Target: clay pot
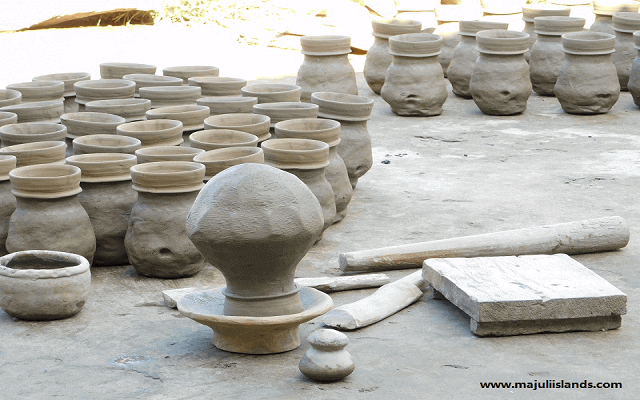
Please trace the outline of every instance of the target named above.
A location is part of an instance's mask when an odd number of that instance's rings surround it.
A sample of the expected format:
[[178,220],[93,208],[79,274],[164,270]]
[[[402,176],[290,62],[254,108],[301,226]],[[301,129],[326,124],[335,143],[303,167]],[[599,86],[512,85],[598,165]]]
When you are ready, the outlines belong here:
[[634,32],[633,36],[635,47],[635,49],[639,51],[632,65],[630,73],[629,81],[627,87],[632,96],[634,101],[637,106],[640,106],[640,32]]
[[600,32],[615,35],[615,31],[613,25],[613,21],[612,17],[614,13],[621,12],[630,12],[637,13],[640,7],[640,3],[635,1],[607,0],[595,0],[593,3],[593,11],[595,15],[595,22],[590,26],[589,30],[593,32]]
[[[537,39],[537,34],[535,31],[534,19],[538,17],[561,16],[569,17],[571,9],[567,7],[550,4],[531,4],[525,6],[522,8],[523,16],[523,20],[525,24],[523,32],[528,34],[530,37],[529,49],[531,50]],[[530,50],[525,55],[525,60],[529,63],[530,55]],[[502,29],[508,29],[507,27]]]
[[447,76],[452,86],[453,93],[460,97],[468,99],[472,98],[469,87],[472,72],[479,54],[476,48],[476,33],[483,30],[500,29],[508,29],[508,23],[489,21],[460,21],[460,42],[454,50],[447,72]]
[[523,56],[528,49],[529,37],[526,33],[504,30],[478,31],[476,38],[478,46],[479,56],[473,70],[470,82],[470,89],[474,102],[483,113],[490,115],[512,115],[525,112],[527,101],[532,91],[532,87],[529,75],[529,67]]
[[11,184],[9,178],[9,172],[16,168],[16,157],[12,155],[0,155],[0,254],[5,255],[7,251],[5,246],[8,232],[10,218],[16,207],[16,201],[15,197],[11,192]]
[[241,90],[241,95],[245,97],[256,97],[259,103],[284,102],[295,102],[300,101],[302,89],[299,85],[271,83],[273,84],[259,84],[244,86]]
[[65,159],[66,143],[62,141],[41,141],[37,142],[26,143],[0,148],[0,154],[7,154],[17,156],[17,167],[30,166],[40,164],[63,164]]
[[312,94],[311,99],[312,103],[319,105],[318,117],[336,120],[341,123],[341,141],[338,147],[338,153],[345,162],[352,188],[356,186],[358,179],[362,176],[372,167],[373,163],[371,144],[371,138],[368,131],[367,122],[370,118],[373,107],[374,101],[366,97],[324,92],[317,92]]
[[134,190],[138,191],[138,199],[132,209],[125,241],[125,247],[131,263],[138,274],[149,277],[160,278],[179,278],[191,276],[199,272],[205,265],[203,257],[190,240],[186,233],[185,220],[203,184],[205,166],[195,162],[167,161],[142,164],[130,167]]
[[90,74],[86,72],[79,72],[75,73],[58,73],[38,76],[31,79],[34,81],[62,81],[64,84],[64,97],[71,97],[75,96],[74,83],[84,80],[90,80],[91,78]]
[[0,138],[3,147],[11,146],[26,143],[46,141],[64,141],[67,133],[67,129],[64,125],[49,123],[19,123],[0,127]]
[[17,123],[18,119],[18,118],[17,114],[10,112],[6,112],[2,111],[1,113],[0,111],[0,127],[2,127],[6,125],[15,124]]
[[146,115],[148,120],[163,119],[177,120],[182,122],[184,132],[189,132],[203,129],[204,125],[204,121],[209,115],[209,107],[198,105],[178,105],[158,108],[147,111]]
[[142,120],[146,120],[146,113],[151,107],[151,101],[147,99],[133,98],[128,99],[117,99],[93,101],[86,103],[85,107],[87,112],[98,112],[111,114],[120,116],[124,118],[126,122],[130,122]]
[[[238,113],[251,113],[253,110],[253,106],[257,104],[258,98],[252,97],[218,96],[220,97],[204,97],[197,100],[197,104],[200,105],[209,107],[209,115],[214,115]],[[264,104],[270,104],[269,102]]]
[[99,100],[122,99],[133,98],[135,94],[135,82],[123,79],[102,79],[100,80],[93,80],[81,81],[74,84],[74,89],[76,93],[76,97],[75,101],[79,104],[83,105],[89,102]]
[[442,5],[436,8],[436,17],[438,25],[433,33],[442,36],[444,41],[438,59],[442,67],[444,73],[446,77],[448,67],[453,56],[454,49],[460,42],[460,38],[458,34],[459,30],[459,21],[468,20],[476,20],[482,16],[482,12],[480,8],[469,7],[469,4],[463,5]]
[[184,141],[182,136],[183,130],[183,126],[182,121],[165,119],[157,119],[155,120],[128,122],[117,127],[117,134],[136,138],[141,141],[142,147],[157,146],[179,145]]
[[263,142],[271,137],[270,128],[270,118],[264,115],[243,113],[239,113],[235,114],[223,114],[209,117],[204,120],[204,129],[228,129],[241,131],[253,134],[258,137],[259,142]]
[[245,163],[264,163],[264,153],[262,149],[257,147],[228,147],[207,151],[197,155],[193,160],[204,165],[206,169],[205,176],[205,182],[211,179],[216,175],[224,170],[233,166]]
[[387,19],[385,20],[373,20],[372,23],[374,41],[367,53],[363,71],[367,83],[372,90],[377,94],[379,94],[385,79],[386,72],[392,61],[392,57],[389,53],[389,37],[401,34],[412,33],[417,33],[421,31],[423,25],[420,21],[396,19]]
[[18,83],[7,85],[5,88],[19,91],[22,95],[22,103],[26,103],[55,100],[64,100],[65,85],[63,81],[55,80],[50,81],[37,81]]
[[210,96],[214,97],[221,96],[241,96],[241,89],[247,85],[247,80],[238,78],[210,76],[202,76],[198,77],[192,77],[188,79],[189,85],[201,87],[202,92],[202,96]]
[[142,87],[139,92],[141,98],[145,98],[151,100],[151,109],[164,107],[186,105],[195,105],[198,98],[202,97],[200,88],[195,86],[163,86],[159,87]]
[[529,64],[530,72],[530,77],[534,91],[541,95],[550,96],[554,96],[554,89],[557,79],[559,73],[565,60],[565,55],[562,45],[561,37],[564,33],[577,32],[582,31],[583,27],[586,19],[570,17],[553,16],[551,17],[537,17],[535,21],[536,32],[538,32],[538,39],[531,50],[531,56]]
[[129,154],[106,153],[102,154],[93,154],[75,155],[67,158],[65,163],[81,168],[81,180],[80,185],[83,191],[77,196],[80,203],[87,212],[94,230],[96,242],[96,247],[93,265],[100,266],[125,265],[129,263],[124,245],[124,241],[128,226],[128,221],[131,210],[137,198],[137,192],[132,189],[131,182],[130,168],[136,164],[136,156]]
[[116,115],[104,113],[92,112],[78,112],[65,114],[61,115],[61,122],[67,129],[67,137],[73,139],[82,136],[97,134],[116,134],[116,127],[126,122],[124,118]]
[[57,251],[33,250],[16,252],[0,258],[0,307],[8,314],[19,319],[33,321],[43,321],[63,319],[73,316],[80,312],[89,297],[91,280],[90,267],[89,261],[80,255]]
[[134,81],[136,85],[135,92],[136,96],[139,96],[139,89],[143,87],[154,87],[171,86],[182,85],[182,79],[169,76],[161,76],[149,74],[129,74],[124,76],[123,75],[123,79]]
[[618,12],[613,15],[613,24],[616,38],[615,51],[612,55],[612,61],[616,68],[621,89],[626,92],[632,64],[635,58],[637,52],[634,45],[633,32],[640,30],[640,14],[636,12],[635,13],[625,12]]
[[299,102],[278,102],[276,103],[269,103],[257,104],[253,106],[253,113],[256,114],[267,115],[270,119],[270,125],[272,128],[279,122],[292,119],[307,118],[316,118],[319,107],[315,104]]
[[81,171],[77,166],[48,164],[49,165],[32,165],[14,169],[9,174],[13,193],[17,201],[16,209],[10,219],[6,248],[10,253],[27,250],[40,250],[63,251],[83,256],[92,263],[96,247],[96,240],[89,216],[78,200],[78,194],[82,191],[80,187]]
[[264,154],[265,164],[284,170],[293,174],[306,184],[316,197],[321,205],[324,219],[323,230],[327,229],[334,221],[336,217],[336,205],[333,190],[325,175],[325,169],[329,162],[329,144],[316,140],[286,138],[288,139],[271,139],[261,143]]
[[620,86],[616,69],[611,60],[611,55],[615,50],[615,37],[610,33],[590,32],[583,32],[567,33],[562,36],[562,43],[566,58],[558,77],[554,91],[564,111],[571,114],[598,114],[608,112],[618,100],[620,93]]
[[75,138],[72,143],[74,155],[97,153],[115,153],[134,154],[136,150],[141,149],[141,141],[138,139],[133,137],[117,135],[90,135]]
[[349,339],[344,333],[331,329],[318,329],[308,336],[307,340],[311,346],[304,355],[299,364],[300,371],[308,378],[315,381],[325,382],[341,380],[352,373],[355,368],[355,364],[351,355],[344,349],[349,343]]
[[190,147],[170,146],[157,146],[155,147],[150,147],[138,149],[135,153],[137,157],[137,163],[139,164],[151,162],[168,161],[192,161],[197,154],[204,153],[204,150]]
[[27,103],[20,103],[0,108],[0,111],[11,112],[17,114],[19,123],[28,122],[41,122],[60,123],[60,117],[64,112],[64,102],[61,100],[55,100],[51,101],[47,101]]
[[20,103],[22,98],[22,94],[17,90],[5,89],[0,89],[0,107],[8,106]]
[[333,223],[339,222],[345,217],[348,205],[352,196],[352,189],[345,163],[339,155],[337,146],[340,142],[340,122],[328,119],[304,118],[302,119],[293,119],[276,123],[275,129],[276,138],[293,138],[319,140],[329,145],[329,162],[325,169],[325,177],[332,187],[336,209],[336,216]]
[[219,74],[219,68],[214,66],[178,66],[176,67],[169,67],[163,69],[163,75],[168,76],[175,77],[179,78],[183,80],[183,85],[189,85],[188,79],[194,77],[199,77],[212,76],[217,77]]
[[318,91],[327,91],[358,95],[355,72],[347,57],[351,52],[350,44],[352,39],[348,36],[330,35],[327,36],[303,36],[300,40],[304,61],[298,70],[296,84],[302,88],[300,100],[309,102],[311,93]]
[[224,129],[214,129],[212,130],[204,130],[195,132],[190,135],[189,139],[191,147],[205,150],[206,151],[230,147],[257,147],[259,140],[257,136],[246,132],[236,130]]
[[100,74],[102,79],[122,79],[124,75],[131,74],[150,74],[152,75],[156,73],[156,66],[145,64],[129,63],[109,62],[100,64]]

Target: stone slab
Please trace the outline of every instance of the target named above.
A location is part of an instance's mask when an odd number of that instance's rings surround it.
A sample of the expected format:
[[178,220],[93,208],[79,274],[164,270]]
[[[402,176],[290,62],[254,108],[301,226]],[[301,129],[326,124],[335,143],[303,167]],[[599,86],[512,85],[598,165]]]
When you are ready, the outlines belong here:
[[549,332],[555,333],[577,331],[600,331],[616,329],[621,326],[621,316],[618,315],[596,317],[543,320],[501,321],[493,322],[485,322],[481,323],[471,319],[470,324],[471,332],[478,336],[504,336],[530,334]]

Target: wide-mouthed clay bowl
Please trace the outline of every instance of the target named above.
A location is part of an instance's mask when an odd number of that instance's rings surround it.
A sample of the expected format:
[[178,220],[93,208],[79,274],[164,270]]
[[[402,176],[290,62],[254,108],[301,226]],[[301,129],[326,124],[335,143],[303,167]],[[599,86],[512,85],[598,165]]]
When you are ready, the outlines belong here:
[[194,157],[194,161],[204,164],[206,168],[205,180],[208,180],[220,172],[235,165],[246,163],[264,163],[264,154],[262,149],[257,147],[228,147],[207,151]]
[[182,84],[182,80],[178,78],[168,76],[164,76],[148,74],[129,74],[124,76],[123,75],[123,79],[134,81],[136,83],[136,87],[135,91],[136,95],[139,95],[139,89],[143,87],[164,86],[173,86]]
[[119,135],[130,136],[138,139],[142,142],[142,147],[155,146],[178,145],[183,142],[183,126],[182,121],[165,119],[154,119],[156,120],[139,121],[131,122],[120,125],[116,128]]
[[188,80],[189,85],[202,87],[202,96],[241,96],[241,89],[247,85],[247,80],[239,78],[227,77],[202,76],[198,77],[193,77]]
[[0,111],[0,127],[5,126],[5,125],[16,124],[18,120],[18,117],[16,113],[4,111]]
[[253,105],[253,114],[260,114],[269,116],[271,128],[273,127],[279,122],[292,119],[305,118],[317,118],[319,106],[311,103],[297,102],[277,102],[275,103],[265,103]]
[[168,67],[163,69],[163,75],[167,76],[176,77],[182,79],[184,85],[188,85],[188,80],[193,77],[218,76],[219,74],[219,68],[214,66],[176,66],[174,67]]
[[102,79],[98,80],[92,80],[80,81],[74,84],[74,89],[76,93],[76,102],[83,105],[91,101],[101,100],[133,98],[135,94],[135,82],[123,79]]
[[243,113],[236,114],[224,114],[208,117],[204,122],[204,129],[227,129],[243,131],[257,136],[260,142],[268,139],[272,136],[269,131],[270,127],[270,118],[264,115]]
[[10,89],[0,89],[0,107],[8,106],[20,103],[22,98],[22,94],[19,91]]
[[7,154],[16,156],[17,160],[17,167],[27,166],[39,164],[63,164],[66,154],[66,143],[62,141],[40,141],[9,146],[0,148],[0,154]]
[[201,97],[201,88],[194,86],[177,86],[158,86],[144,87],[140,88],[139,93],[141,98],[145,98],[151,100],[151,109],[156,108],[183,105],[195,105],[197,100]]
[[18,122],[45,122],[60,123],[60,117],[64,112],[64,100],[52,100],[50,101],[46,101],[26,103],[18,103],[0,108],[0,111],[11,112],[17,114],[18,118]]
[[199,105],[178,105],[158,108],[147,111],[146,114],[148,120],[161,119],[169,119],[181,121],[185,132],[189,132],[203,129],[204,125],[204,121],[209,115],[209,111],[208,107]]
[[195,132],[190,135],[189,140],[191,147],[206,150],[206,151],[230,147],[257,147],[259,140],[257,136],[246,132],[236,130],[224,129],[212,129],[210,130],[203,130]]
[[116,115],[96,112],[77,112],[75,113],[69,113],[61,115],[61,123],[67,127],[67,137],[73,139],[80,136],[99,134],[116,134],[116,127],[126,122],[124,118]]
[[36,123],[18,123],[10,125],[0,126],[0,138],[3,147],[26,143],[46,141],[64,141],[67,134],[67,128],[61,124],[34,122]]
[[124,118],[126,122],[138,121],[139,120],[146,120],[146,112],[151,109],[151,101],[147,99],[135,98],[130,98],[126,99],[118,99],[93,101],[86,103],[85,107],[87,112],[98,112],[111,114],[120,116]]
[[285,102],[299,102],[302,90],[300,86],[292,84],[269,83],[271,84],[259,84],[249,85],[242,88],[241,91],[242,96],[258,98],[258,103]]
[[204,152],[206,150],[191,147],[173,146],[157,146],[153,147],[141,148],[135,152],[139,164],[151,162],[166,161],[193,161],[197,155]]
[[253,97],[225,96],[220,96],[218,97],[203,97],[197,100],[197,104],[209,107],[210,115],[214,115],[238,113],[252,113],[253,109],[253,106],[257,104],[257,98]]
[[82,136],[73,140],[72,144],[74,155],[96,153],[117,153],[134,154],[136,150],[140,149],[142,145],[141,141],[138,139],[133,137],[118,135],[103,135],[100,134],[96,135]]
[[55,100],[64,100],[65,85],[63,81],[57,80],[45,80],[41,81],[34,81],[10,84],[6,86],[7,89],[16,90],[22,93],[22,102],[24,103]]

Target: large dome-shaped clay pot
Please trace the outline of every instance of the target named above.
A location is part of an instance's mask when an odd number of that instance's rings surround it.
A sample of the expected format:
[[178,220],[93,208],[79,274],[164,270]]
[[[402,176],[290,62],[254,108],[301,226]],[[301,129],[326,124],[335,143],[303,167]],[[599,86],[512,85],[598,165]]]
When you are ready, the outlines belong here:
[[245,86],[241,89],[241,95],[245,97],[255,97],[258,99],[258,103],[283,102],[295,102],[300,101],[302,88],[299,85],[272,83],[266,84],[257,84]]
[[198,77],[192,77],[188,79],[189,85],[201,87],[202,92],[202,96],[211,96],[215,97],[220,96],[241,96],[241,89],[247,85],[247,80],[239,78],[227,77],[202,76]]
[[22,98],[22,94],[17,90],[5,89],[0,89],[0,107],[8,106],[20,103]]
[[206,151],[230,147],[257,147],[259,140],[257,136],[246,132],[228,129],[212,129],[194,132],[189,138],[190,146],[194,148],[202,149]]
[[128,99],[123,99],[101,100],[88,102],[85,106],[87,112],[95,112],[106,113],[120,116],[124,118],[126,122],[130,122],[142,120],[146,120],[146,112],[150,110],[151,106],[151,101],[147,99],[133,98]]
[[27,103],[20,103],[0,108],[0,111],[12,112],[18,115],[18,122],[43,122],[60,123],[60,117],[64,112],[64,102],[61,100],[55,100],[51,101],[47,101]]
[[319,106],[311,103],[297,102],[278,102],[274,103],[270,103],[256,104],[252,110],[254,114],[259,114],[268,116],[270,119],[270,125],[272,128],[279,122],[292,119],[307,118],[313,118],[317,117]]
[[254,97],[221,96],[217,97],[204,97],[197,100],[198,105],[209,107],[209,115],[213,116],[214,115],[238,113],[251,113],[253,110],[253,106],[257,104],[258,100]]
[[196,86],[157,86],[153,87],[146,87],[140,88],[139,92],[141,98],[145,98],[151,100],[151,109],[172,106],[195,105],[198,98],[202,97],[200,88]]
[[18,83],[7,85],[6,88],[19,91],[22,95],[22,102],[26,103],[56,100],[64,100],[64,96],[65,86],[63,81],[57,80],[49,80],[47,81],[35,81]]
[[178,105],[158,108],[147,111],[146,115],[148,120],[165,119],[181,121],[183,125],[183,132],[189,132],[203,129],[204,121],[209,115],[209,108],[201,105]]
[[212,76],[217,77],[219,74],[219,68],[214,66],[178,66],[174,67],[168,67],[163,69],[163,75],[166,76],[176,77],[182,79],[184,86],[189,84],[188,80],[193,77],[199,77]]
[[612,56],[612,61],[616,68],[620,84],[621,90],[626,91],[629,80],[632,64],[636,57],[637,52],[635,48],[633,36],[634,32],[640,30],[640,13],[622,12],[618,12],[613,15],[613,26],[616,38],[615,50]]
[[75,138],[72,143],[74,155],[97,153],[113,153],[134,154],[136,150],[141,149],[141,141],[138,139],[133,137],[118,135],[90,135]]
[[67,128],[62,124],[44,123],[37,122],[35,123],[19,123],[0,127],[0,138],[3,147],[26,143],[46,141],[64,141],[67,133]]
[[74,139],[81,136],[99,134],[116,134],[118,126],[126,122],[124,118],[116,115],[104,113],[92,112],[78,112],[74,113],[69,113],[61,115],[61,122],[67,129],[67,138]]
[[165,119],[157,119],[153,120],[129,122],[124,124],[119,125],[116,129],[118,135],[122,135],[136,138],[141,141],[142,147],[155,146],[178,145],[184,142],[182,135],[183,131],[183,126],[182,121]]
[[11,192],[11,184],[9,178],[9,172],[16,168],[16,157],[12,155],[0,155],[0,254],[3,255],[8,254],[5,246],[9,227],[10,218],[16,207],[16,201],[15,197]]
[[135,154],[139,164],[150,162],[169,161],[193,161],[194,157],[201,153],[204,153],[204,150],[190,147],[172,146],[157,146],[153,147],[147,147],[136,150]]
[[0,127],[2,127],[6,125],[16,124],[18,120],[18,118],[17,114],[11,112],[1,111],[0,112]]
[[75,96],[74,83],[84,80],[90,80],[91,76],[88,72],[76,72],[74,73],[59,73],[37,76],[31,79],[34,81],[51,81],[51,80],[64,82],[64,97],[71,97]]
[[155,74],[157,67],[153,65],[146,64],[113,62],[100,63],[100,74],[102,79],[122,79],[123,76],[129,74]]
[[595,15],[595,20],[589,29],[589,31],[606,33],[615,35],[615,31],[613,27],[613,21],[612,17],[614,13],[621,12],[630,12],[637,13],[640,7],[640,3],[635,1],[626,0],[595,0],[593,3],[593,11]]
[[9,146],[0,148],[0,154],[7,154],[17,156],[17,167],[30,166],[40,164],[63,164],[65,157],[67,144],[62,141],[39,141]]
[[[571,12],[569,7],[550,4],[530,4],[522,7],[523,17],[525,24],[523,32],[528,34],[530,37],[529,49],[531,50],[537,39],[537,34],[535,31],[535,26],[534,22],[535,18],[540,17],[560,16],[569,17]],[[530,50],[525,55],[525,59],[528,63],[530,59]],[[500,28],[504,30],[509,28]]]
[[136,96],[139,96],[139,92],[140,88],[145,87],[152,87],[171,86],[182,85],[182,79],[169,76],[163,76],[147,74],[130,74],[123,76],[123,79],[134,81],[136,85],[135,92]]
[[239,113],[235,114],[223,114],[209,117],[204,120],[204,129],[226,129],[237,130],[253,134],[258,137],[259,142],[269,139],[271,137],[270,128],[270,118],[264,115],[244,113]]
[[135,94],[135,82],[123,79],[102,79],[100,80],[89,80],[76,82],[74,85],[74,89],[76,93],[76,97],[75,101],[79,104],[83,105],[91,101],[117,99],[122,99],[133,98]]
[[245,163],[264,163],[264,153],[262,149],[257,147],[228,147],[207,151],[196,156],[193,160],[206,166],[205,181],[212,179],[216,175],[224,170],[233,166]]

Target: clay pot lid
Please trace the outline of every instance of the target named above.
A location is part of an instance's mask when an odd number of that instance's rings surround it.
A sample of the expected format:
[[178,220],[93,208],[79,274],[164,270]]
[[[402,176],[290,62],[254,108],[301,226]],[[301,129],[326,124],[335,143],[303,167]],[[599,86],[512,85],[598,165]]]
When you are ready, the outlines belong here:
[[534,18],[538,17],[559,16],[570,16],[571,10],[569,7],[557,5],[549,4],[529,4],[522,8],[523,15],[522,19],[526,22],[534,23]]
[[16,104],[21,102],[22,95],[19,91],[10,89],[0,89],[0,107],[2,107]]
[[566,33],[574,32],[578,32],[582,30],[586,21],[584,18],[569,17],[563,16],[549,16],[545,17],[536,17],[534,22],[535,28],[535,33],[544,35],[555,36],[560,36]]
[[478,51],[485,54],[504,55],[512,55],[523,54],[528,51],[530,43],[530,36],[526,33],[507,30],[484,30],[486,31],[481,31],[476,34],[477,48]]
[[187,99],[200,97],[201,93],[201,88],[197,86],[182,86],[171,85],[167,86],[155,86],[141,87],[139,91],[141,97],[153,100],[160,100],[177,101]]
[[175,66],[173,67],[168,67],[163,69],[163,75],[167,76],[176,77],[182,79],[184,84],[188,84],[188,79],[192,77],[217,76],[219,75],[219,68],[215,66]]
[[617,32],[628,33],[632,33],[636,31],[640,30],[640,13],[634,12],[615,12],[612,17],[613,23],[613,29]]
[[64,164],[65,152],[67,146],[65,142],[61,141],[42,141],[40,142],[35,142],[19,144],[0,148],[0,154],[6,154],[15,155],[17,158],[17,167],[39,164]]
[[57,73],[37,76],[31,79],[34,81],[39,81],[56,80],[64,82],[64,97],[70,97],[75,96],[74,85],[76,82],[84,80],[91,80],[91,75],[87,72],[71,72],[69,73]]
[[[82,256],[76,254],[64,252],[45,250],[29,250],[11,253],[0,258],[0,275],[12,278],[31,280],[63,278],[82,274],[90,271],[90,265],[87,259]],[[34,265],[36,260],[45,262],[49,268],[43,268],[39,265]]]
[[484,30],[499,29],[504,30],[508,29],[509,24],[505,22],[501,22],[481,20],[477,20],[471,21],[466,20],[464,21],[460,21],[459,25],[460,27],[460,35],[472,37],[476,36],[477,32]]
[[205,130],[194,132],[189,136],[189,140],[192,147],[205,150],[207,151],[221,148],[234,147],[256,147],[260,139],[255,135],[243,131],[227,129],[213,129],[211,130]]
[[[60,115],[62,115],[64,111],[64,100],[50,100],[48,101],[42,101],[26,103],[19,103],[2,107],[0,111],[12,112],[18,115],[18,121],[27,122],[45,122],[60,123]],[[48,116],[49,114],[52,118],[41,119],[42,115]]]
[[103,79],[120,78],[125,75],[137,73],[140,74],[155,74],[157,67],[153,65],[136,63],[107,62],[100,64],[100,74]]
[[[66,126],[68,131],[66,136],[72,139],[89,134],[93,131],[98,130],[102,133],[109,131],[115,132],[117,126],[126,122],[125,118],[114,114],[95,112],[77,112],[64,114],[60,117],[62,124]],[[77,134],[81,132],[86,134]]]
[[243,131],[257,136],[260,142],[268,139],[272,136],[269,131],[270,127],[270,118],[265,115],[245,113],[237,113],[235,114],[222,114],[208,117],[204,121],[204,125],[205,129],[229,129]]
[[93,183],[126,181],[131,180],[130,168],[137,164],[136,156],[131,154],[113,153],[92,153],[90,154],[74,155],[66,158],[66,164],[77,166],[81,169],[81,182]]
[[269,84],[257,84],[245,86],[241,89],[242,96],[249,97],[254,97],[258,98],[258,103],[280,102],[285,101],[300,101],[300,97],[302,89],[300,86],[292,84],[285,84],[271,83]]
[[5,111],[0,111],[0,127],[11,124],[16,124],[18,120],[18,116],[16,113]]
[[264,163],[264,152],[261,148],[255,147],[226,147],[207,151],[197,155],[193,160],[206,166],[205,180],[209,180],[214,176],[226,169],[233,166],[246,163]]
[[17,158],[13,155],[0,155],[0,181],[4,181],[9,180],[9,172],[16,168]]
[[140,139],[142,143],[142,147],[166,145],[178,145],[182,143],[183,124],[180,120],[160,119],[154,119],[152,120],[131,122],[120,125],[116,128],[117,134],[127,136],[134,137]]
[[309,35],[301,37],[300,42],[302,51],[302,54],[314,56],[319,56],[342,55],[351,53],[351,36],[335,35],[330,35],[314,36]]
[[80,168],[72,165],[62,164],[41,164],[37,165],[32,165],[16,168],[9,172],[9,175],[12,187],[11,193],[18,197],[44,199],[52,199],[70,196],[80,193],[83,190],[80,188],[81,172]]
[[202,149],[192,147],[170,146],[157,146],[153,147],[149,147],[136,150],[135,155],[137,156],[138,164],[150,162],[167,161],[193,161],[195,156],[206,151]]
[[327,92],[315,92],[310,95],[311,102],[319,106],[318,116],[324,118],[331,119],[335,119],[339,121],[354,121],[352,122],[366,121],[370,119],[374,103],[374,100],[366,97],[341,93]]
[[426,57],[437,56],[440,52],[444,39],[438,35],[426,33],[414,33],[410,34],[397,35],[389,38],[389,54],[394,56],[413,57]]
[[297,138],[318,140],[328,144],[332,148],[340,143],[340,132],[341,124],[337,121],[329,119],[305,118],[300,119],[292,119],[280,122],[275,125],[275,130],[276,138]]
[[599,15],[611,16],[617,12],[635,12],[637,13],[640,7],[640,3],[635,1],[613,0],[607,0],[603,1],[595,0],[593,3],[593,10],[594,14]]
[[333,329],[317,329],[308,336],[307,339],[308,343],[317,349],[330,350],[338,350],[346,347],[349,343],[348,337],[343,333]]
[[293,138],[285,138],[283,139],[270,139],[262,143],[262,148],[264,152],[265,164],[281,169],[295,169],[308,170],[326,167],[329,163],[329,144],[317,140]]
[[162,161],[160,162],[153,162],[135,165],[130,170],[133,183],[132,188],[138,192],[157,193],[182,193],[196,191],[200,190],[204,186],[203,182],[206,170],[204,165],[196,162],[178,161]]
[[307,118],[313,118],[317,117],[319,106],[316,104],[301,102],[276,102],[272,103],[267,103],[257,104],[253,106],[253,113],[258,114],[267,115],[270,119],[270,125],[272,128],[279,122],[290,119]]
[[97,134],[79,137],[73,140],[73,148],[75,154],[104,153],[120,153],[133,154],[137,149],[141,148],[141,141],[137,138],[126,136],[106,134]]
[[601,55],[613,53],[615,50],[615,36],[611,34],[599,32],[584,31],[580,32],[567,33],[562,35],[562,43],[564,52],[569,54],[580,55]]
[[67,127],[61,124],[41,122],[28,122],[26,123],[17,123],[0,127],[0,138],[4,145],[8,146],[14,144],[19,144],[31,142],[46,141],[64,141],[67,133]]
[[395,18],[387,19],[372,20],[372,27],[373,31],[372,36],[387,39],[392,36],[409,33],[417,33],[421,31],[422,27],[422,22],[414,20],[407,20]]

